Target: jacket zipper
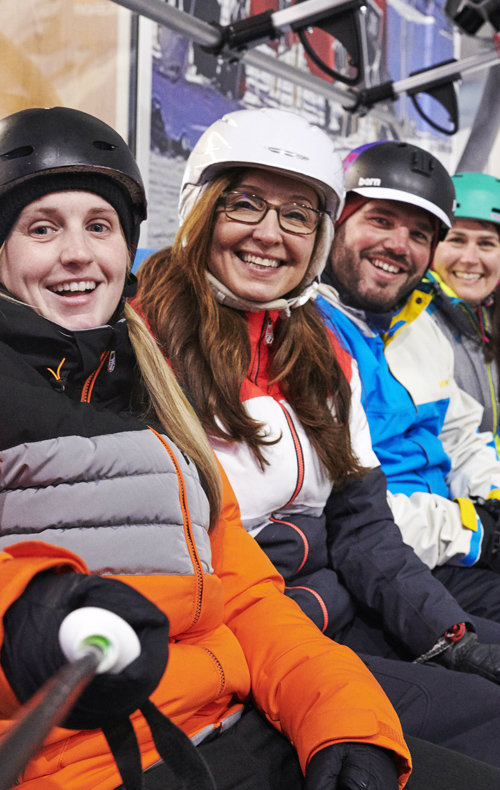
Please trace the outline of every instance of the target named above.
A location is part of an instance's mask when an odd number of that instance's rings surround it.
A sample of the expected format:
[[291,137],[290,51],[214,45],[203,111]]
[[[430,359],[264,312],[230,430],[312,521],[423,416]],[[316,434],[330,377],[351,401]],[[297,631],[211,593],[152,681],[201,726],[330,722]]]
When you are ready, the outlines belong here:
[[300,441],[291,416],[284,405],[278,402],[278,404],[282,410],[288,425],[295,449],[297,464],[297,480],[294,492],[288,501],[283,507],[288,507],[294,500],[296,498],[302,487],[304,478],[304,459]]
[[[292,503],[302,488],[304,477],[304,460],[300,440],[291,416],[282,403],[276,401],[283,412],[292,438],[295,450],[297,463],[297,479],[294,491],[292,495],[283,507],[286,507]],[[253,367],[253,383],[258,384],[258,377],[260,369],[260,364],[261,354],[260,350],[263,343],[269,346],[270,334],[272,327],[272,320],[267,310],[264,315],[256,351],[255,360],[259,363]]]
[[252,372],[248,377],[253,383],[257,385],[257,380],[259,375],[261,359],[261,347],[263,340],[268,346],[267,338],[269,330],[269,324],[273,325],[267,310],[265,311],[260,331],[259,339],[256,345],[256,351],[252,365]]
[[90,402],[94,385],[98,375],[102,369],[104,364],[108,358],[110,353],[111,352],[107,351],[101,354],[100,361],[98,368],[88,377],[82,389],[81,402]]
[[184,479],[176,458],[171,448],[163,436],[150,426],[148,427],[161,443],[169,456],[175,468],[179,487],[179,499],[183,520],[184,532],[194,571],[196,583],[194,613],[192,623],[193,627],[198,621],[201,613],[203,592],[203,574],[199,557],[193,536],[188,506]]

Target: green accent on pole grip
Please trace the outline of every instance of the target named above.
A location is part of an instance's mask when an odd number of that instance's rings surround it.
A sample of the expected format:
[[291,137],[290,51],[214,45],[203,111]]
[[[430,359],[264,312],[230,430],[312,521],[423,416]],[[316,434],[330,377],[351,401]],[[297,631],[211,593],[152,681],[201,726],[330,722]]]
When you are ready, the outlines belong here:
[[82,644],[86,645],[90,645],[96,647],[100,649],[104,652],[111,646],[111,641],[103,635],[95,634],[97,635],[90,635],[83,640],[82,639]]

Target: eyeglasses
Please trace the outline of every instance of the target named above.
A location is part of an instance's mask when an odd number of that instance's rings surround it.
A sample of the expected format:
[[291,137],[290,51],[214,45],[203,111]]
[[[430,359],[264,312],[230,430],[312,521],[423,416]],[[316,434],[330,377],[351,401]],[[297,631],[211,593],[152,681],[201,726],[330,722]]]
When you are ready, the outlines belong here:
[[313,233],[318,226],[321,217],[325,212],[294,202],[290,202],[279,205],[273,204],[259,196],[234,190],[222,193],[220,201],[226,216],[230,219],[246,224],[258,224],[266,215],[271,208],[276,211],[280,228],[284,231],[292,234],[305,235]]

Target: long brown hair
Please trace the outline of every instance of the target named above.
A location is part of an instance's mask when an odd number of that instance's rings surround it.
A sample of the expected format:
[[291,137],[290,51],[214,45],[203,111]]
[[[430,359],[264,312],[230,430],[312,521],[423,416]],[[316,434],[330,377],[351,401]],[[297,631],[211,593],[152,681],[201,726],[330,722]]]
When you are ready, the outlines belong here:
[[[226,172],[210,183],[189,214],[178,232],[173,245],[152,255],[140,268],[138,299],[141,308],[157,340],[208,433],[223,439],[247,443],[263,468],[266,463],[262,449],[268,442],[263,434],[263,426],[249,416],[240,400],[240,388],[247,374],[251,355],[245,313],[217,302],[206,278],[207,264],[219,196],[235,182],[235,169]],[[350,387],[333,350],[328,332],[313,302],[309,302],[292,310],[290,318],[279,318],[275,330],[275,339],[270,348],[270,368],[268,372],[271,383],[279,383],[284,395],[293,407],[334,486],[341,486],[349,476],[360,476],[363,471],[352,451],[349,428]]]

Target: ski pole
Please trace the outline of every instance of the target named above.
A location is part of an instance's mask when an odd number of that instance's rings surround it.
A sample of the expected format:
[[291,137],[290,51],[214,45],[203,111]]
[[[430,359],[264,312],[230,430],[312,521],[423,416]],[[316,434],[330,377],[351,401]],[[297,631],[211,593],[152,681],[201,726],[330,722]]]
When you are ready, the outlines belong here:
[[0,742],[0,790],[9,790],[14,786],[29,760],[37,753],[51,729],[63,722],[85,689],[96,675],[104,672],[117,673],[140,655],[140,643],[137,635],[130,625],[113,612],[95,607],[83,607],[73,611],[63,620],[59,632],[59,641],[63,652],[68,661],[55,675],[46,682],[30,700],[23,705],[15,717],[13,723]]

